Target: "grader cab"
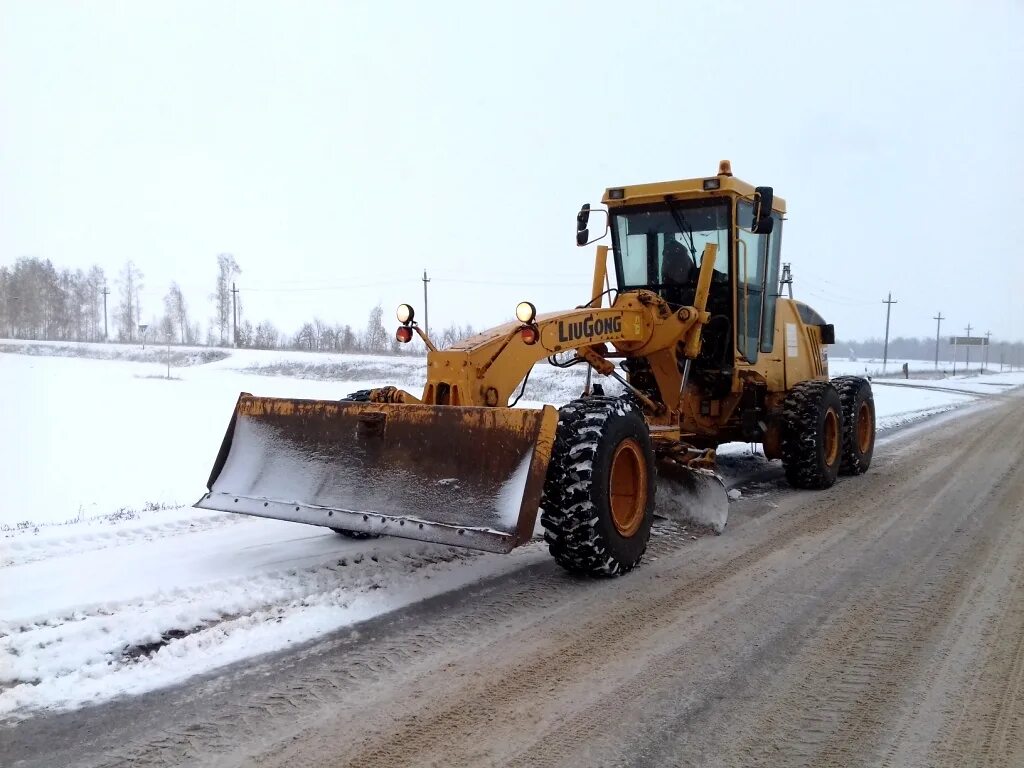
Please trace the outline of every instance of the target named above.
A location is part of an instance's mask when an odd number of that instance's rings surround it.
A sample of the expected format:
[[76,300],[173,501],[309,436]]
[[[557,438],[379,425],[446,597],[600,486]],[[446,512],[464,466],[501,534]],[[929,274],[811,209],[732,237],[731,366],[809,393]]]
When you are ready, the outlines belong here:
[[[874,406],[869,382],[851,376],[829,381],[826,349],[835,333],[809,306],[779,295],[778,280],[785,203],[768,187],[754,187],[733,177],[727,160],[715,176],[606,189],[603,209],[582,208],[577,217],[577,245],[611,238],[597,247],[592,293],[577,309],[539,314],[530,301],[518,304],[515,320],[440,351],[423,332],[410,305],[399,306],[397,339],[408,343],[417,333],[427,346],[427,383],[419,396],[393,387],[360,392],[335,402],[240,396],[204,495],[196,506],[326,526],[350,536],[392,535],[504,553],[531,540],[539,513],[551,554],[566,570],[593,575],[617,575],[636,567],[644,554],[655,513],[694,518],[721,532],[729,508],[724,487],[714,472],[717,446],[730,441],[760,442],[768,458],[781,458],[791,485],[808,488],[830,487],[839,472],[857,474],[869,468],[874,441]],[[588,367],[580,397],[558,408],[518,409],[509,405],[534,365],[546,360]],[[614,379],[617,395],[606,394],[602,379]]]

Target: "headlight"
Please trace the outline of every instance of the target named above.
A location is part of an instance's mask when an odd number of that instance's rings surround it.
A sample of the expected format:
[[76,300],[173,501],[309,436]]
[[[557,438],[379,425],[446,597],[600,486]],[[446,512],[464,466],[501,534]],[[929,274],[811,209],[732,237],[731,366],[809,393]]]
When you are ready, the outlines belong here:
[[400,304],[397,309],[396,314],[398,321],[403,324],[409,324],[414,318],[414,310],[409,304]]
[[524,324],[529,324],[533,322],[536,316],[536,309],[534,305],[526,300],[518,304],[516,308],[516,316],[519,321]]

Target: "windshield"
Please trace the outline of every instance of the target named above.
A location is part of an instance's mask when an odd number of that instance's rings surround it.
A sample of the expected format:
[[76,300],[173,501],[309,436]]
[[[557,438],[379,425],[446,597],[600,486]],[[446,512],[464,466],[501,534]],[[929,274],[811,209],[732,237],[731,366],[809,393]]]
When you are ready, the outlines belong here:
[[[613,243],[620,286],[624,289],[641,287],[658,288],[695,282],[705,244],[714,242],[718,247],[715,268],[723,277],[728,271],[728,253],[730,205],[727,200],[705,200],[695,201],[674,201],[675,216],[667,203],[633,209],[621,209],[612,212]],[[689,244],[692,230],[692,250]]]

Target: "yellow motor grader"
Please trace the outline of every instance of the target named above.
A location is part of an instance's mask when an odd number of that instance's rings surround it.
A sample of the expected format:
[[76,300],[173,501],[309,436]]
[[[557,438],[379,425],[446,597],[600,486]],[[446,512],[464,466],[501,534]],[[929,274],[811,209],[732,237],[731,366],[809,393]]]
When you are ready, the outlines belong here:
[[[538,512],[552,556],[571,572],[612,576],[632,570],[643,557],[655,514],[694,517],[721,531],[728,504],[724,486],[714,472],[716,447],[730,441],[760,442],[768,459],[781,459],[789,482],[799,488],[829,488],[839,473],[862,474],[870,464],[875,438],[874,404],[869,381],[854,377],[828,378],[827,345],[834,342],[834,329],[806,304],[782,297],[778,290],[784,202],[768,187],[754,187],[734,177],[726,160],[712,177],[607,188],[599,210],[585,204],[577,216],[577,245],[610,238],[610,245],[598,245],[590,300],[571,310],[539,314],[529,301],[518,304],[515,320],[442,350],[435,348],[405,303],[398,308],[397,340],[409,343],[417,333],[428,348],[426,385],[418,396],[394,387],[366,390],[334,402],[240,395],[202,500],[196,506],[325,526],[355,538],[383,534],[504,553],[533,539]],[[512,408],[535,364],[547,359],[558,367],[587,366],[581,396],[560,408]],[[591,217],[603,224],[590,238]],[[607,379],[614,380],[615,394],[605,394]]]

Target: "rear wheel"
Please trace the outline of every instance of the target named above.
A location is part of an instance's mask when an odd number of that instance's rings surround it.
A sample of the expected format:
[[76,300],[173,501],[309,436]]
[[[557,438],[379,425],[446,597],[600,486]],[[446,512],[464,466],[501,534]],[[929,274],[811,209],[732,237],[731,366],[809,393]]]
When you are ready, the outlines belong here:
[[842,453],[843,418],[840,396],[828,381],[805,381],[794,386],[784,400],[782,422],[782,458],[787,480],[796,488],[823,489],[833,485],[838,474]]
[[864,378],[851,376],[833,378],[832,383],[839,395],[842,404],[843,418],[843,432],[840,474],[855,475],[865,473],[871,464],[876,433],[875,406],[870,382]]
[[639,407],[627,398],[589,397],[574,401],[560,409],[560,416],[541,503],[541,520],[551,554],[561,566],[571,572],[595,576],[616,576],[632,570],[641,560],[650,536],[655,496],[654,455],[648,428]]

